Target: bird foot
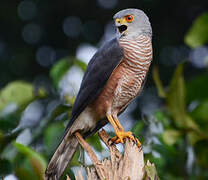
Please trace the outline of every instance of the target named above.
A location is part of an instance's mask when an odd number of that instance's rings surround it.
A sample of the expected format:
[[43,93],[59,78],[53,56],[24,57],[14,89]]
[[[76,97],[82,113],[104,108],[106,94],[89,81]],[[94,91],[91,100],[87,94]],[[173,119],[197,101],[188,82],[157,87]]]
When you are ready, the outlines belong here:
[[135,137],[135,141],[139,149],[142,149],[142,147],[141,143],[138,138]]
[[122,131],[118,131],[117,133],[116,131],[116,136],[115,136],[112,138],[111,139],[112,142],[116,144],[120,143],[124,143],[124,139],[127,138],[128,138],[136,143],[139,148],[141,148],[141,142],[134,136],[132,132],[128,131],[129,132]]
[[116,144],[120,143],[124,143],[124,139],[127,138],[132,139],[130,140],[134,140],[135,139],[132,133],[133,132],[128,131],[130,132],[121,131],[117,131],[119,132],[116,132],[116,136],[114,136],[111,140]]

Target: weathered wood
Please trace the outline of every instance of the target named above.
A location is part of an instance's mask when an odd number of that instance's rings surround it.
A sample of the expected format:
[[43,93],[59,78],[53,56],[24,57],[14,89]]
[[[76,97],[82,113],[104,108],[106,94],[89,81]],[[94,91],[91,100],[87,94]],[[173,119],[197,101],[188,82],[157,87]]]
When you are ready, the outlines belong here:
[[[108,135],[105,131],[106,130],[101,130],[98,134],[101,139],[106,145],[108,148],[110,152],[110,159],[99,160],[94,152],[90,146],[82,137],[79,133],[76,133],[76,136],[80,144],[85,150],[88,154],[93,163],[93,167],[88,167],[87,170],[87,180],[133,180],[152,179],[150,178],[145,170],[144,155],[142,149],[137,146],[138,145],[134,142],[126,138],[124,154],[122,155],[116,147],[116,145],[112,144],[112,143]],[[80,172],[79,174],[79,178],[75,178],[81,180],[84,178],[80,176]],[[157,175],[156,173],[152,176],[157,179]],[[154,167],[154,164],[148,164]]]

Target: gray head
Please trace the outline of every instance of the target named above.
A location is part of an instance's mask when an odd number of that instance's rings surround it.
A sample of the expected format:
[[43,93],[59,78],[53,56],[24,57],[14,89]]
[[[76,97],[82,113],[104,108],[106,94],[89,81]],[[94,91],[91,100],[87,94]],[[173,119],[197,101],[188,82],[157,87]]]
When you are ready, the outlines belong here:
[[151,37],[152,35],[152,30],[151,25],[147,16],[142,10],[136,9],[124,9],[115,14],[113,18],[117,29],[117,33],[119,37],[125,37],[131,39],[137,38],[140,35],[146,35]]

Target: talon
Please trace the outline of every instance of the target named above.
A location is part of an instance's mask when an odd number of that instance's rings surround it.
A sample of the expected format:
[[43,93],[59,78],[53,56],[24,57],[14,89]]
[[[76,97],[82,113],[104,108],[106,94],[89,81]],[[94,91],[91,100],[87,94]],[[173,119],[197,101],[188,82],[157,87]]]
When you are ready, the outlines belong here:
[[112,142],[116,144],[120,143],[124,143],[124,139],[127,138],[128,138],[136,143],[139,148],[141,147],[141,145],[140,141],[136,138],[134,134],[132,134],[132,132],[128,131],[130,132],[125,132],[119,121],[117,117],[117,114],[114,114],[113,116],[110,114],[106,114],[106,116],[108,120],[112,125],[115,131],[116,135],[117,136],[114,136],[111,140]]
[[139,152],[141,152],[143,149],[142,144],[139,148]]
[[142,147],[141,143],[138,139],[138,137],[137,139],[135,134],[131,134],[134,136],[134,141],[137,145],[141,152]]
[[[118,139],[118,136],[115,136],[111,138],[111,140],[114,144]],[[117,144],[117,143],[116,142],[116,144]]]
[[135,139],[133,135],[132,136],[132,132],[117,131],[116,133],[116,137],[115,135],[111,140],[115,143],[117,144],[120,143],[124,143],[124,139],[127,138],[132,139],[130,140],[134,140]]
[[140,141],[136,138],[135,138],[137,146],[138,146],[138,148],[142,150],[142,146]]
[[112,138],[109,138],[107,142],[110,146],[113,145],[114,141],[113,143]]

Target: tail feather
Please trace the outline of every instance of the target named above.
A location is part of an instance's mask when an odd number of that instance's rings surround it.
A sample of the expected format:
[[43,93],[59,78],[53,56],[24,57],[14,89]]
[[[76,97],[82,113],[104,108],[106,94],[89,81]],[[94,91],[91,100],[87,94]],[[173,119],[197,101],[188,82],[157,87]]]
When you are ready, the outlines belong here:
[[68,165],[72,158],[78,146],[78,142],[75,136],[70,134],[68,130],[68,132],[64,137],[62,141],[58,147],[56,151],[51,159],[45,172],[45,180],[59,180],[63,174]]

